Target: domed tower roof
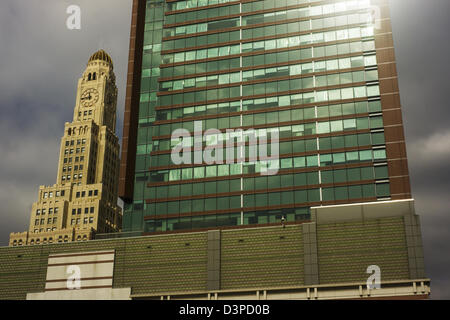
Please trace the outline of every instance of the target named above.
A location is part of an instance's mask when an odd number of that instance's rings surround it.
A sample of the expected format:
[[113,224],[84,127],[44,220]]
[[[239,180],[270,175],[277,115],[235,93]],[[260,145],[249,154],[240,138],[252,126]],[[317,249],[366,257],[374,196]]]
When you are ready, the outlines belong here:
[[102,49],[95,53],[90,57],[89,62],[96,61],[94,60],[99,60],[104,61],[108,63],[113,67],[113,65],[111,57]]

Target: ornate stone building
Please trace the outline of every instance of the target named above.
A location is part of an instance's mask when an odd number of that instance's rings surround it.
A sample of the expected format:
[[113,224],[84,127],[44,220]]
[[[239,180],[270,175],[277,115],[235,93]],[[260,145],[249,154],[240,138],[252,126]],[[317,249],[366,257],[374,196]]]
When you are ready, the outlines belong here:
[[65,123],[65,130],[61,143],[56,185],[50,186],[40,186],[38,201],[32,205],[29,230],[21,233],[11,233],[10,238],[10,246],[16,246],[60,242],[80,241],[92,239],[95,233],[105,233],[121,231],[122,219],[121,208],[117,205],[118,191],[119,159],[119,140],[115,133],[116,122],[117,90],[112,60],[105,51],[101,50],[92,55],[82,76],[78,82],[76,103],[74,111],[73,121]]

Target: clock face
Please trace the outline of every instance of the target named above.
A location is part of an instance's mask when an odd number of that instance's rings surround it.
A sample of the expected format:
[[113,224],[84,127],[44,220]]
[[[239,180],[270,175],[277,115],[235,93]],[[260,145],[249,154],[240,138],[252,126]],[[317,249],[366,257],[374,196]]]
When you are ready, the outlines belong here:
[[92,88],[84,91],[81,96],[81,102],[84,107],[91,107],[96,103],[98,102],[99,98],[99,93],[96,89]]

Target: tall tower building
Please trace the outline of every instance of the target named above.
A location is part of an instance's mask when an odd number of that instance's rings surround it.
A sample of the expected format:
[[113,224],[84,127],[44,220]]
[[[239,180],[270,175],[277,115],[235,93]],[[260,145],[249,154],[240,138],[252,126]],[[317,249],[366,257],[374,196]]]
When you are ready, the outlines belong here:
[[[279,224],[283,217],[287,224],[311,220],[310,207],[391,200],[410,199],[411,195],[388,2],[383,0],[331,1],[299,0],[229,1],[205,0],[172,1],[134,0],[133,19],[119,194],[125,202],[123,230],[148,233],[257,225]],[[215,128],[222,132],[214,138],[226,141],[228,129],[254,129],[259,137],[276,131],[280,137],[278,175],[266,176],[261,174],[264,166],[248,158],[249,148],[247,144],[245,162],[230,164],[174,164],[171,158],[172,149],[180,142],[170,135],[179,128],[189,131],[190,135]],[[210,143],[203,141],[203,149]],[[192,147],[188,140],[184,146]]]
[[61,144],[56,184],[52,186],[41,186],[39,190],[39,199],[32,205],[29,230],[23,233],[12,233],[10,237],[10,245],[14,246],[19,245],[77,241],[91,239],[95,233],[107,233],[120,231],[122,220],[121,208],[117,204],[119,165],[119,141],[115,133],[116,121],[117,93],[116,81],[111,58],[105,51],[101,50],[92,55],[82,76],[78,82],[76,103],[72,122],[66,122]]

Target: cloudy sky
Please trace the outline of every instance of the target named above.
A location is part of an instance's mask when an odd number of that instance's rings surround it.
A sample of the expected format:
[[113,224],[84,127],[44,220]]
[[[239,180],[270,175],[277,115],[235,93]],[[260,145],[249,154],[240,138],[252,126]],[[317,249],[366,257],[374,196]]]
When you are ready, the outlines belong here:
[[[8,244],[9,233],[23,231],[28,227],[31,204],[37,200],[38,186],[55,184],[60,139],[62,135],[65,122],[72,121],[77,82],[91,54],[101,47],[113,57],[119,90],[117,135],[122,135],[125,82],[131,14],[131,0],[0,0],[0,205],[0,245],[4,246]],[[450,265],[450,193],[450,106],[445,96],[450,90],[449,36],[450,28],[450,0],[390,0],[392,20],[410,170],[413,195],[416,200],[416,211],[421,217],[427,276],[432,279],[433,298],[450,298],[450,277],[447,270]],[[82,8],[82,30],[69,31],[65,25],[67,17],[66,8],[74,4]]]

